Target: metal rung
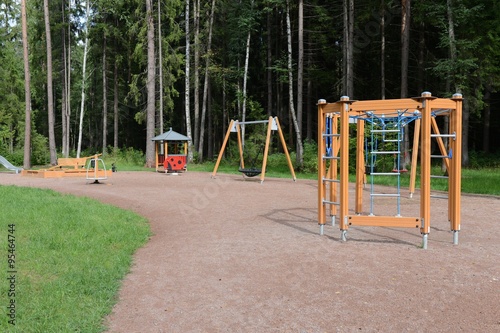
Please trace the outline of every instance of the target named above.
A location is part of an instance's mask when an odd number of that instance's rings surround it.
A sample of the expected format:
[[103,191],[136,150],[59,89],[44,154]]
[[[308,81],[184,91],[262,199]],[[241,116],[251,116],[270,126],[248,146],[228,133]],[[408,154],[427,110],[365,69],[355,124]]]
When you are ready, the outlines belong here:
[[326,178],[322,178],[323,183],[324,182],[327,182],[340,183],[340,180],[338,179],[332,179]]
[[396,130],[371,130],[372,133],[393,133],[400,132],[400,130],[398,129],[394,129]]
[[340,160],[340,157],[334,156],[329,156],[323,155],[323,159],[329,159]]
[[375,193],[373,193],[369,195],[372,195],[370,196],[377,197],[400,197],[400,194],[389,194],[377,193],[379,194]]
[[340,204],[339,202],[336,202],[324,200],[322,201],[323,203],[324,204],[337,205],[341,205]]
[[396,176],[401,174],[398,172],[382,173],[384,172],[379,173],[374,172],[370,173],[370,175],[374,175],[387,176]]
[[440,195],[430,195],[431,198],[446,199],[448,199],[448,196]]
[[323,134],[323,137],[340,137],[340,134]]
[[431,158],[451,158],[447,155],[430,155]]
[[431,134],[431,138],[443,137],[446,138],[456,138],[456,134],[455,133],[453,134]]
[[446,179],[450,178],[448,176],[434,175],[430,175],[430,178],[442,179]]
[[391,140],[386,139],[382,141],[387,142],[402,142],[402,140],[400,139],[389,139]]
[[373,152],[369,152],[372,154],[400,154],[400,151],[371,151]]

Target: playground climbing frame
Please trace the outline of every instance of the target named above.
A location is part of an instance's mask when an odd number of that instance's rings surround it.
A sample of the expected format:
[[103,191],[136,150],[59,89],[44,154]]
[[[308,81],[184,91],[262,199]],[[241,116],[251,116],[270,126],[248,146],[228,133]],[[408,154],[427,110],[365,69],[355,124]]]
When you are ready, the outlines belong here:
[[[318,100],[318,222],[320,226],[320,231],[322,235],[329,214],[333,225],[338,217],[342,240],[346,241],[347,231],[350,226],[375,226],[419,228],[422,237],[422,246],[426,250],[431,222],[430,210],[431,198],[431,158],[439,157],[444,159],[448,174],[448,217],[453,235],[453,243],[458,245],[458,233],[460,229],[461,165],[462,125],[462,94],[456,94],[450,99],[432,97],[432,93],[424,92],[419,98],[361,101],[351,100],[345,95],[338,102],[328,103],[324,100]],[[364,138],[365,134],[365,123],[377,117],[384,118],[393,117],[397,115],[398,127],[407,125],[411,121],[415,121],[411,174],[410,193],[414,191],[417,161],[417,152],[420,151],[420,215],[404,217],[398,214],[391,216],[362,215],[362,192],[366,175]],[[349,210],[349,123],[356,123],[356,169],[355,202],[354,210]],[[440,134],[435,118],[439,116],[449,116],[449,133]],[[431,139],[436,139],[442,155],[431,155]],[[449,138],[448,153],[443,143],[442,138]],[[399,149],[395,153],[400,154]]]

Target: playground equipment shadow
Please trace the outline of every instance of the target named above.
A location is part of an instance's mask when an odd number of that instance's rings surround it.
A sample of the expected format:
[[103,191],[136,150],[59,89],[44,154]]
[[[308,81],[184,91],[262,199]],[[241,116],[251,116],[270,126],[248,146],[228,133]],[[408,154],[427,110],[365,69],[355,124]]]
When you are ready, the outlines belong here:
[[[453,245],[448,221],[446,204],[438,198],[431,201],[432,228],[427,250],[420,249],[421,237],[418,229],[350,227],[346,243],[340,241],[338,226],[325,226],[325,235],[320,236],[317,221],[317,182],[313,180],[299,180],[267,178],[264,183],[241,180],[241,175],[218,174],[213,180],[209,173],[189,172],[176,176],[146,172],[118,172],[102,186],[91,185],[78,178],[43,179],[0,173],[0,184],[50,188],[60,192],[92,197],[117,206],[135,211],[149,219],[154,234],[149,243],[136,253],[131,271],[124,281],[114,311],[105,320],[110,332],[412,332],[497,332],[500,328],[500,264],[499,222],[500,198],[493,197],[462,196],[462,228],[458,245]],[[418,214],[418,191],[413,199],[403,200],[402,215]],[[395,203],[385,199],[376,204],[376,210],[386,215],[395,210]]]

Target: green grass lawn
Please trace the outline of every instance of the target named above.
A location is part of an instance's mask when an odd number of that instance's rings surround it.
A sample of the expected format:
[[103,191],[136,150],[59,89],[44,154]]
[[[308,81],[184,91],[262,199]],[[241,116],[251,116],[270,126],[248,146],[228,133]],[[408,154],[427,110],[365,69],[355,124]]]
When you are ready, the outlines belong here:
[[[0,289],[2,303],[0,313],[0,332],[103,332],[103,319],[112,309],[122,279],[129,270],[133,253],[149,239],[150,231],[147,221],[134,213],[103,204],[91,199],[60,194],[50,190],[23,188],[12,186],[0,186],[0,200],[2,208],[2,220],[0,236],[0,247],[2,254]],[[7,307],[13,299],[15,303],[15,326],[8,323],[10,311]],[[12,286],[8,278],[15,274],[14,296]],[[15,254],[15,262],[8,262],[8,254]]]

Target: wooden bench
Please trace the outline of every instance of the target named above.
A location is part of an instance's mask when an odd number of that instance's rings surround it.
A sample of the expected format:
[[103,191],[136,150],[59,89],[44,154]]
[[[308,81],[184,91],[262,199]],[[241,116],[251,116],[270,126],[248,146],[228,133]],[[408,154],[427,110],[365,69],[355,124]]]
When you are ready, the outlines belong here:
[[49,170],[52,170],[66,168],[75,169],[84,168],[86,164],[86,160],[90,157],[85,157],[81,158],[58,158],[57,165],[50,168]]

